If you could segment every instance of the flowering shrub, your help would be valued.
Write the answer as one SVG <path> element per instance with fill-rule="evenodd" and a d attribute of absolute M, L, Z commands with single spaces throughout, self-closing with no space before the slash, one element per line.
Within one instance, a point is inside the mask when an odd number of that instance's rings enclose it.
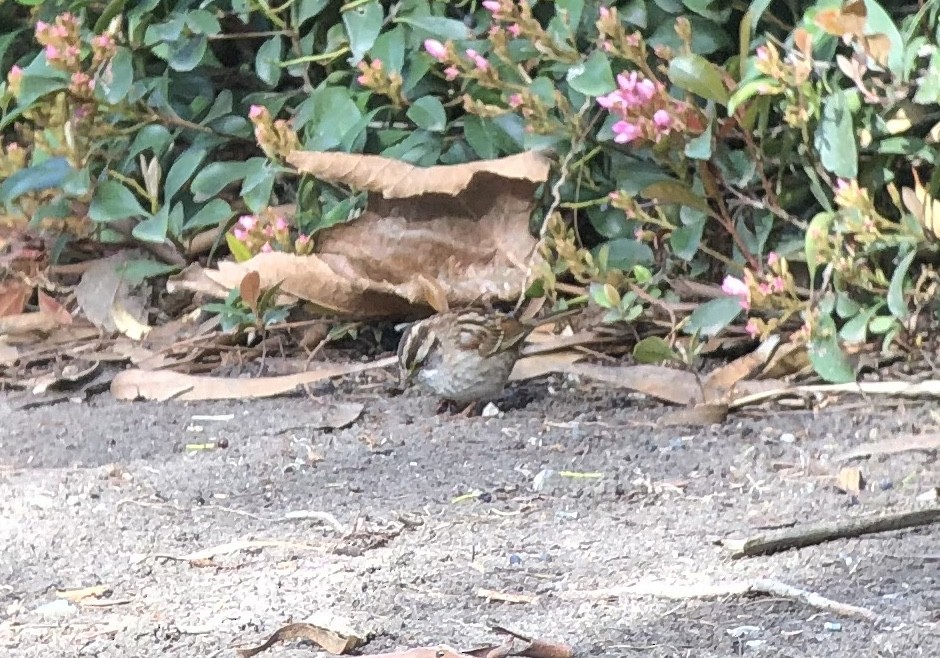
<path fill-rule="evenodd" d="M 538 289 L 550 295 L 581 289 L 609 311 L 610 320 L 634 320 L 652 301 L 676 296 L 669 283 L 677 277 L 699 277 L 722 287 L 726 296 L 704 303 L 675 329 L 711 335 L 732 325 L 754 338 L 781 332 L 809 345 L 818 372 L 833 380 L 853 376 L 840 346 L 879 335 L 886 345 L 915 333 L 933 311 L 936 186 L 932 168 L 937 131 L 922 109 L 940 101 L 940 52 L 932 26 L 940 10 L 929 2 L 920 9 L 869 0 L 821 3 L 800 10 L 760 0 L 747 3 L 488 0 L 463 4 L 406 0 L 392 4 L 369 0 L 344 4 L 307 0 L 271 5 L 212 0 L 195 7 L 141 0 L 116 13 L 103 3 L 46 0 L 12 10 L 0 54 L 9 64 L 2 91 L 0 200 L 40 220 L 87 216 L 102 235 L 130 219 L 137 239 L 180 245 L 187 234 L 221 227 L 236 259 L 269 249 L 309 253 L 320 229 L 353 217 L 362 197 L 290 171 L 283 158 L 292 148 L 377 153 L 419 165 L 450 164 L 541 148 L 558 155 L 554 178 L 544 191 L 541 228 L 546 263 Z M 292 227 L 270 208 L 294 200 L 300 209 Z"/>

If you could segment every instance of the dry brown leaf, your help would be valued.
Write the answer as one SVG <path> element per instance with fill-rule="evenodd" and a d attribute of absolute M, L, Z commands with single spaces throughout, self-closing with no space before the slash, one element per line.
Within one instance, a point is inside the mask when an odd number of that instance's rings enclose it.
<path fill-rule="evenodd" d="M 65 599 L 74 603 L 77 603 L 87 598 L 95 598 L 100 597 L 108 593 L 112 589 L 106 585 L 97 585 L 89 587 L 67 590 L 58 590 L 56 594 L 58 598 Z"/>
<path fill-rule="evenodd" d="M 703 380 L 703 386 L 706 398 L 711 402 L 727 401 L 732 394 L 736 384 L 742 380 L 752 375 L 758 368 L 766 363 L 780 341 L 780 337 L 775 335 L 770 337 L 760 345 L 757 349 L 722 366 L 709 373 Z"/>
<path fill-rule="evenodd" d="M 347 654 L 364 644 L 364 639 L 353 635 L 344 635 L 332 630 L 308 623 L 292 623 L 278 629 L 263 643 L 256 647 L 237 649 L 236 653 L 242 658 L 249 658 L 268 649 L 277 643 L 298 640 L 305 640 L 313 643 L 332 654 Z"/>
<path fill-rule="evenodd" d="M 836 486 L 845 493 L 856 494 L 860 493 L 865 487 L 865 480 L 859 467 L 843 467 L 839 472 L 836 478 Z"/>
<path fill-rule="evenodd" d="M 815 13 L 814 22 L 826 32 L 838 37 L 862 35 L 867 21 L 867 11 L 864 0 L 850 0 L 841 7 L 822 9 Z"/>
<path fill-rule="evenodd" d="M 24 310 L 28 299 L 31 293 L 32 288 L 21 281 L 14 279 L 9 279 L 4 281 L 0 281 L 0 317 L 21 314 Z"/>
<path fill-rule="evenodd" d="M 60 317 L 56 314 L 41 312 L 23 313 L 0 317 L 0 335 L 19 335 L 35 333 L 49 333 L 63 325 Z"/>
<path fill-rule="evenodd" d="M 145 399 L 163 401 L 171 399 L 192 400 L 239 399 L 269 397 L 291 392 L 304 385 L 330 378 L 377 368 L 387 367 L 397 362 L 395 356 L 369 363 L 357 363 L 326 366 L 304 373 L 279 377 L 265 377 L 246 379 L 231 379 L 218 377 L 196 376 L 164 370 L 148 371 L 137 369 L 125 370 L 114 377 L 111 386 L 112 395 L 118 399 L 127 400 Z"/>
<path fill-rule="evenodd" d="M 548 178 L 549 161 L 535 152 L 494 160 L 457 165 L 420 168 L 383 157 L 335 153 L 293 152 L 288 159 L 302 172 L 369 191 L 368 208 L 358 219 L 330 228 L 318 235 L 317 253 L 305 257 L 282 253 L 259 254 L 242 263 L 222 262 L 216 270 L 189 269 L 174 279 L 173 286 L 222 296 L 239 285 L 249 272 L 257 272 L 263 289 L 282 282 L 281 304 L 294 297 L 336 314 L 361 319 L 415 315 L 417 306 L 422 312 L 472 304 L 484 298 L 514 301 L 526 286 L 527 265 L 537 243 L 528 229 L 537 187 Z"/>
<path fill-rule="evenodd" d="M 120 252 L 108 258 L 96 261 L 92 267 L 85 271 L 75 290 L 76 299 L 86 318 L 102 330 L 108 332 L 121 331 L 136 341 L 150 330 L 146 323 L 147 311 L 147 290 L 145 285 L 132 288 L 124 278 L 123 267 L 134 255 L 130 252 Z"/>
<path fill-rule="evenodd" d="M 654 365 L 606 366 L 594 364 L 573 364 L 567 372 L 629 389 L 649 395 L 660 400 L 676 404 L 687 405 L 703 402 L 701 389 L 695 375 L 686 371 Z"/>
<path fill-rule="evenodd" d="M 705 403 L 688 408 L 669 411 L 661 415 L 658 420 L 659 424 L 666 426 L 706 426 L 723 423 L 726 419 L 729 411 L 728 405 L 720 403 Z"/>
<path fill-rule="evenodd" d="M 545 353 L 523 357 L 517 361 L 510 376 L 510 381 L 520 381 L 538 377 L 553 373 L 559 373 L 569 371 L 571 366 L 587 356 L 583 353 L 572 350 L 565 351 Z"/>
<path fill-rule="evenodd" d="M 866 443 L 851 449 L 834 457 L 834 461 L 842 462 L 865 457 L 897 454 L 910 451 L 940 451 L 940 433 L 908 434 L 883 440 Z"/>

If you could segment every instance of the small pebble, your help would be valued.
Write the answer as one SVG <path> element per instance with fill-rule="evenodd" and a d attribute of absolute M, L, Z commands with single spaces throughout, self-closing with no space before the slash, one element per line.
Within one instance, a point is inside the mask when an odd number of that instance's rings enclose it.
<path fill-rule="evenodd" d="M 885 491 L 893 489 L 893 482 L 888 479 L 883 479 L 879 481 L 878 485 L 881 490 Z"/>
<path fill-rule="evenodd" d="M 836 632 L 841 631 L 842 627 L 841 623 L 833 622 L 825 622 L 824 627 L 827 631 Z"/>
<path fill-rule="evenodd" d="M 791 443 L 789 444 L 795 443 L 796 439 L 795 434 L 787 432 L 780 435 L 779 440 L 784 443 Z"/>
<path fill-rule="evenodd" d="M 522 558 L 517 554 L 511 554 L 509 557 L 509 566 L 516 566 L 522 564 Z"/>
<path fill-rule="evenodd" d="M 535 475 L 532 482 L 532 490 L 539 493 L 546 491 L 553 484 L 557 484 L 557 472 L 552 469 L 544 469 Z"/>

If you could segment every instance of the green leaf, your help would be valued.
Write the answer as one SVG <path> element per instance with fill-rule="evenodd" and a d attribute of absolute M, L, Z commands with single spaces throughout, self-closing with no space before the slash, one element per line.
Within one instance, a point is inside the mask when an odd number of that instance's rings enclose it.
<path fill-rule="evenodd" d="M 362 112 L 350 96 L 350 92 L 347 88 L 335 86 L 317 88 L 298 108 L 293 122 L 299 127 L 303 125 L 305 135 L 304 148 L 310 150 L 329 150 L 340 144 L 344 135 L 358 124 L 362 117 Z"/>
<path fill-rule="evenodd" d="M 626 271 L 632 270 L 636 265 L 653 263 L 654 257 L 653 252 L 647 244 L 631 238 L 616 238 L 603 244 L 608 249 L 607 260 L 609 267 Z"/>
<path fill-rule="evenodd" d="M 237 262 L 243 262 L 251 258 L 252 254 L 246 245 L 235 238 L 231 232 L 226 232 L 225 237 L 226 243 L 233 258 Z"/>
<path fill-rule="evenodd" d="M 254 164 L 249 165 L 252 161 L 265 158 L 254 158 L 246 162 L 236 162 L 232 161 L 218 162 L 212 162 L 200 171 L 192 181 L 190 188 L 196 203 L 205 201 L 215 196 L 223 189 L 236 181 L 243 179 L 248 172 L 254 168 Z"/>
<path fill-rule="evenodd" d="M 136 156 L 149 149 L 154 155 L 160 155 L 172 141 L 172 136 L 167 128 L 161 125 L 155 124 L 150 124 L 141 129 L 136 135 L 128 150 L 128 152 L 125 157 L 125 161 L 132 161 Z"/>
<path fill-rule="evenodd" d="M 147 259 L 133 259 L 122 262 L 118 267 L 122 279 L 133 287 L 139 285 L 148 279 L 164 275 L 179 270 L 179 266 L 166 264 L 161 262 Z"/>
<path fill-rule="evenodd" d="M 258 50 L 255 60 L 255 66 L 258 77 L 269 86 L 276 86 L 280 80 L 282 72 L 281 63 L 282 40 L 280 36 L 275 36 L 266 41 Z"/>
<path fill-rule="evenodd" d="M 834 213 L 830 212 L 820 212 L 813 217 L 809 223 L 805 235 L 804 251 L 807 265 L 811 279 L 815 277 L 816 269 L 823 262 L 819 257 L 819 245 L 824 242 L 823 235 L 827 241 L 830 228 L 835 217 Z"/>
<path fill-rule="evenodd" d="M 675 360 L 678 356 L 666 340 L 657 336 L 650 336 L 643 339 L 636 344 L 633 350 L 633 357 L 636 362 L 642 364 L 659 364 Z"/>
<path fill-rule="evenodd" d="M 648 185 L 639 192 L 640 196 L 668 204 L 677 204 L 689 207 L 704 212 L 709 212 L 709 207 L 707 201 L 686 184 L 674 179 L 656 181 Z"/>
<path fill-rule="evenodd" d="M 120 46 L 98 79 L 99 86 L 95 89 L 100 89 L 105 100 L 112 104 L 116 104 L 125 99 L 133 83 L 133 64 L 130 49 Z"/>
<path fill-rule="evenodd" d="M 190 28 L 193 33 L 212 36 L 220 33 L 222 28 L 219 21 L 214 14 L 207 10 L 203 9 L 189 10 L 185 15 L 185 23 Z"/>
<path fill-rule="evenodd" d="M 669 238 L 671 247 L 676 256 L 685 261 L 691 261 L 698 252 L 707 218 L 702 215 L 700 219 L 689 224 L 680 226 L 673 230 Z"/>
<path fill-rule="evenodd" d="M 706 130 L 700 135 L 689 140 L 686 144 L 684 152 L 687 157 L 697 160 L 709 160 L 712 156 L 713 152 L 712 139 L 712 128 L 713 124 L 709 120 Z"/>
<path fill-rule="evenodd" d="M 296 9 L 295 28 L 307 20 L 320 14 L 329 4 L 330 0 L 300 0 L 295 5 Z"/>
<path fill-rule="evenodd" d="M 571 88 L 580 93 L 591 96 L 599 96 L 613 91 L 616 87 L 610 64 L 606 55 L 601 50 L 594 50 L 585 62 L 574 65 L 568 69 L 567 80 Z"/>
<path fill-rule="evenodd" d="M 723 72 L 719 67 L 697 54 L 686 54 L 677 56 L 670 61 L 668 75 L 671 82 L 677 86 L 701 97 L 724 105 L 728 103 L 729 93 L 723 81 Z"/>
<path fill-rule="evenodd" d="M 169 44 L 169 49 L 170 55 L 168 59 L 169 66 L 175 71 L 184 72 L 192 71 L 204 58 L 208 45 L 208 41 L 205 35 L 199 34 Z"/>
<path fill-rule="evenodd" d="M 384 19 L 383 9 L 378 0 L 372 0 L 364 4 L 360 4 L 342 13 L 342 17 L 346 30 L 352 54 L 352 65 L 357 64 L 373 45 L 381 31 Z"/>
<path fill-rule="evenodd" d="M 190 147 L 177 158 L 171 166 L 165 177 L 164 190 L 164 202 L 169 203 L 186 182 L 190 179 L 207 155 L 207 151 L 202 148 Z"/>
<path fill-rule="evenodd" d="M 462 21 L 436 16 L 402 16 L 396 18 L 395 22 L 409 25 L 425 32 L 440 39 L 457 41 L 470 39 L 472 35 L 469 28 Z"/>
<path fill-rule="evenodd" d="M 226 201 L 218 198 L 211 200 L 196 212 L 184 225 L 187 231 L 191 230 L 217 226 L 229 220 L 234 214 L 234 212 Z"/>
<path fill-rule="evenodd" d="M 413 121 L 418 127 L 428 131 L 437 132 L 443 131 L 446 126 L 446 116 L 444 107 L 440 100 L 433 96 L 424 96 L 413 103 L 406 113 L 407 117 Z"/>
<path fill-rule="evenodd" d="M 867 14 L 867 30 L 866 34 L 877 33 L 885 34 L 889 39 L 891 46 L 887 58 L 888 69 L 902 81 L 906 81 L 907 71 L 904 65 L 905 42 L 897 27 L 885 9 L 875 0 L 865 0 Z"/>
<path fill-rule="evenodd" d="M 132 231 L 132 236 L 143 242 L 157 243 L 161 243 L 166 240 L 169 223 L 169 205 L 164 205 L 159 211 L 151 216 L 135 225 Z"/>
<path fill-rule="evenodd" d="M 688 318 L 683 328 L 685 332 L 691 334 L 697 332 L 702 336 L 709 337 L 717 335 L 735 320 L 742 312 L 741 300 L 737 297 L 721 297 L 707 302 L 699 306 Z"/>
<path fill-rule="evenodd" d="M 727 21 L 730 16 L 731 10 L 730 2 L 723 0 L 683 0 L 683 4 L 690 10 L 703 17 L 719 23 L 723 23 Z"/>
<path fill-rule="evenodd" d="M 50 158 L 39 164 L 17 171 L 0 183 L 0 203 L 7 204 L 19 197 L 30 192 L 61 186 L 74 171 L 68 161 L 64 158 Z"/>
<path fill-rule="evenodd" d="M 882 304 L 878 304 L 870 308 L 864 309 L 845 323 L 839 332 L 839 335 L 842 340 L 848 342 L 863 342 L 867 339 L 869 323 Z"/>
<path fill-rule="evenodd" d="M 132 192 L 121 183 L 115 180 L 106 180 L 97 187 L 88 211 L 88 215 L 91 220 L 97 222 L 109 222 L 134 217 L 144 217 L 149 216 Z"/>
<path fill-rule="evenodd" d="M 491 119 L 469 114 L 464 116 L 464 136 L 470 146 L 481 159 L 494 159 L 501 154 L 495 134 L 499 129 L 493 124 Z"/>
<path fill-rule="evenodd" d="M 858 152 L 852 115 L 849 113 L 846 91 L 838 91 L 828 96 L 823 105 L 821 119 L 817 128 L 813 144 L 819 153 L 821 163 L 827 170 L 843 179 L 855 179 L 858 173 Z"/>
<path fill-rule="evenodd" d="M 386 71 L 401 73 L 404 65 L 406 43 L 405 34 L 408 28 L 402 27 L 397 27 L 381 34 L 369 52 L 371 58 L 381 60 Z"/>
<path fill-rule="evenodd" d="M 730 32 L 725 25 L 720 25 L 712 21 L 696 15 L 688 15 L 692 30 L 692 51 L 703 56 L 710 55 L 716 51 L 730 49 L 734 44 L 729 36 Z M 651 48 L 658 46 L 667 46 L 675 52 L 684 52 L 684 46 L 675 31 L 675 20 L 662 20 L 655 31 L 649 38 L 647 44 Z"/>
<path fill-rule="evenodd" d="M 887 298 L 887 306 L 892 315 L 902 322 L 906 321 L 909 315 L 909 310 L 907 300 L 904 294 L 904 287 L 908 272 L 916 254 L 916 250 L 912 250 L 900 262 L 892 275 L 888 289 Z"/>
<path fill-rule="evenodd" d="M 111 0 L 104 8 L 92 27 L 93 32 L 97 34 L 105 31 L 108 27 L 112 19 L 122 13 L 126 4 L 126 0 Z"/>
<path fill-rule="evenodd" d="M 756 79 L 740 83 L 727 102 L 727 112 L 728 116 L 732 116 L 740 106 L 752 98 L 759 95 L 774 95 L 782 92 L 782 87 L 773 81 L 773 79 L 761 77 Z"/>
<path fill-rule="evenodd" d="M 809 358 L 817 374 L 824 379 L 832 383 L 844 383 L 855 381 L 856 374 L 854 368 L 841 348 L 833 319 L 828 314 L 819 318 L 808 347 Z"/>

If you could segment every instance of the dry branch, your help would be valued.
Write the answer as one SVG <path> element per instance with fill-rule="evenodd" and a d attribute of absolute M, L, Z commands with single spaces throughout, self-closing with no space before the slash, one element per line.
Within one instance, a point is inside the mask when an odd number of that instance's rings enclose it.
<path fill-rule="evenodd" d="M 611 588 L 574 593 L 586 597 L 595 598 L 627 596 L 649 596 L 679 600 L 751 595 L 765 595 L 796 600 L 814 608 L 839 615 L 863 618 L 872 621 L 878 620 L 879 615 L 870 609 L 833 600 L 811 591 L 789 585 L 773 579 L 755 579 L 722 584 L 690 585 L 673 585 L 665 583 L 653 583 Z"/>
<path fill-rule="evenodd" d="M 850 538 L 868 534 L 898 530 L 940 522 L 940 506 L 921 510 L 903 512 L 874 517 L 867 517 L 819 523 L 782 529 L 745 539 L 723 539 L 722 544 L 734 550 L 733 558 L 770 554 L 794 548 L 800 548 L 842 538 Z"/>

